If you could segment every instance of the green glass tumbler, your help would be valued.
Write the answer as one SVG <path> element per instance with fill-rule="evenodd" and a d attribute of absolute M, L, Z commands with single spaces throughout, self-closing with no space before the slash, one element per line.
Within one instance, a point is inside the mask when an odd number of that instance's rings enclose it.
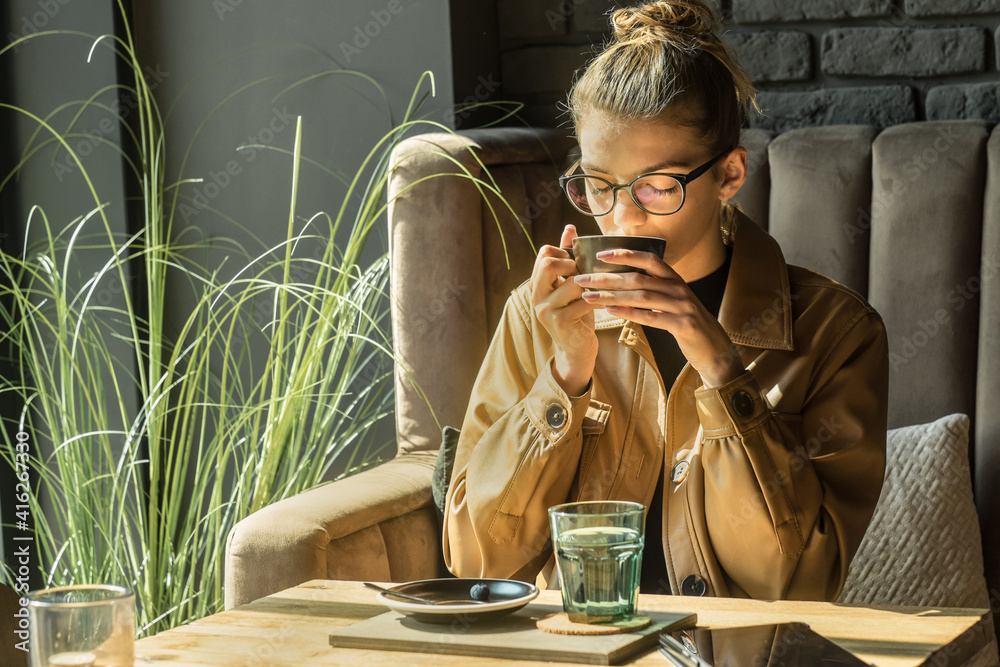
<path fill-rule="evenodd" d="M 554 506 L 548 509 L 564 609 L 571 621 L 586 623 L 610 623 L 628 620 L 635 615 L 641 569 L 644 535 L 645 505 L 623 501 L 585 501 Z"/>

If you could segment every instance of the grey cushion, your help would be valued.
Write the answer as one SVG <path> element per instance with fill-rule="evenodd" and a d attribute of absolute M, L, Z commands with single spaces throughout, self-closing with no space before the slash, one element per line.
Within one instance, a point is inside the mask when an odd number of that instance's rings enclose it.
<path fill-rule="evenodd" d="M 871 146 L 876 134 L 875 129 L 867 126 L 831 126 L 790 131 L 776 137 L 768 146 L 770 173 L 772 178 L 770 232 L 781 246 L 787 262 L 817 271 L 866 295 L 868 287 L 870 211 L 872 187 Z"/>
<path fill-rule="evenodd" d="M 983 122 L 925 123 L 892 127 L 879 134 L 873 144 L 871 232 L 869 300 L 882 317 L 887 329 L 890 356 L 889 427 L 923 422 L 930 417 L 956 413 L 972 414 L 975 409 L 975 380 L 979 304 L 978 279 L 981 249 L 987 130 Z"/>
<path fill-rule="evenodd" d="M 991 588 L 1000 588 L 1000 486 L 997 482 L 1000 469 L 1000 372 L 1000 282 L 997 278 L 1000 274 L 1000 124 L 992 132 L 988 145 L 988 180 L 984 207 L 981 252 L 982 274 L 980 302 L 979 342 L 974 443 L 975 449 L 974 456 L 976 476 L 974 485 L 985 547 L 985 563 L 988 572 L 992 573 Z"/>
<path fill-rule="evenodd" d="M 972 493 L 968 450 L 969 418 L 961 414 L 952 414 L 931 423 L 894 429 L 888 432 L 886 474 L 882 494 L 867 533 L 852 563 L 840 601 L 861 604 L 907 605 L 985 608 L 989 602 L 984 574 L 979 527 Z"/>

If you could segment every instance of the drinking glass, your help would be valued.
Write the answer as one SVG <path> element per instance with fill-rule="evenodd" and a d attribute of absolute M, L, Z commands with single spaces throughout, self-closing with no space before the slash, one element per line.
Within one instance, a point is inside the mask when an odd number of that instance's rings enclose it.
<path fill-rule="evenodd" d="M 132 667 L 134 663 L 135 613 L 134 595 L 125 588 L 105 585 L 81 585 L 46 589 L 29 593 L 30 667 Z"/>
<path fill-rule="evenodd" d="M 561 587 L 564 610 L 571 621 L 587 623 L 608 623 L 628 620 L 635 615 L 640 576 L 644 533 L 645 506 L 639 503 L 620 501 L 587 501 L 563 504 L 548 508 L 552 537 Z"/>

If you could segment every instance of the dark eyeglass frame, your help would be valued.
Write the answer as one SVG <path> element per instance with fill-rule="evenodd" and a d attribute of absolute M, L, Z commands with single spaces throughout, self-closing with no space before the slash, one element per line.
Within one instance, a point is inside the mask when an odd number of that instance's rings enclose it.
<path fill-rule="evenodd" d="M 619 190 L 625 190 L 639 209 L 651 215 L 671 215 L 677 213 L 683 206 L 686 200 L 686 186 L 705 173 L 713 166 L 735 149 L 731 148 L 717 155 L 707 162 L 686 174 L 675 174 L 667 172 L 653 172 L 639 175 L 626 184 L 615 184 L 600 176 L 573 173 L 579 166 L 582 159 L 577 159 L 573 164 L 559 179 L 560 187 L 575 209 L 586 215 L 598 217 L 611 213 L 617 203 L 617 198 Z M 637 199 L 633 191 L 633 185 L 640 180 L 652 176 L 666 176 L 672 178 L 680 184 L 681 190 L 681 200 L 677 209 L 669 213 L 658 213 L 647 209 Z M 600 180 L 608 185 L 612 190 L 612 202 L 607 212 L 600 214 L 584 211 L 577 206 L 568 190 L 569 181 L 579 178 L 588 178 Z"/>

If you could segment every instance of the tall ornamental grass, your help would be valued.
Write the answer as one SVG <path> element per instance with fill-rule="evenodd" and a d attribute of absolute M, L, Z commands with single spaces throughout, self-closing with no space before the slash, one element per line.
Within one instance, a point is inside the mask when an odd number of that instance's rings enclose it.
<path fill-rule="evenodd" d="M 252 252 L 227 239 L 204 239 L 179 228 L 175 215 L 194 179 L 171 182 L 166 178 L 163 121 L 137 59 L 131 32 L 94 38 L 93 48 L 111 48 L 134 72 L 134 86 L 121 86 L 138 101 L 133 120 L 120 145 L 104 141 L 121 154 L 141 192 L 141 231 L 126 239 L 112 229 L 106 213 L 108 206 L 72 146 L 73 128 L 58 131 L 53 120 L 5 103 L 1 107 L 31 119 L 39 128 L 16 168 L 0 184 L 11 188 L 23 167 L 51 147 L 69 153 L 93 201 L 66 227 L 52 225 L 40 200 L 23 222 L 39 241 L 0 255 L 0 349 L 10 350 L 14 376 L 0 378 L 0 401 L 25 405 L 13 423 L 3 424 L 2 463 L 18 469 L 17 442 L 29 440 L 31 481 L 28 505 L 44 585 L 118 583 L 136 591 L 140 635 L 154 633 L 221 610 L 224 542 L 231 527 L 251 512 L 322 483 L 334 464 L 351 472 L 394 450 L 371 441 L 372 426 L 389 415 L 393 404 L 387 301 L 387 255 L 362 260 L 373 227 L 383 221 L 391 151 L 405 135 L 421 130 L 448 128 L 420 117 L 422 106 L 434 87 L 428 73 L 417 84 L 403 118 L 377 142 L 348 185 L 337 211 L 304 215 L 296 207 L 300 168 L 313 166 L 301 156 L 302 122 L 298 119 L 293 148 L 287 151 L 292 192 L 283 243 Z M 195 303 L 185 321 L 167 323 L 166 306 L 179 282 Z M 241 266 L 222 277 L 218 268 L 196 259 L 221 252 Z M 485 170 L 482 178 L 463 172 L 483 192 L 500 193 Z M 27 36 L 0 51 L 0 57 L 26 39 L 57 39 L 63 31 Z M 140 282 L 111 300 L 103 298 L 110 285 L 128 286 L 137 277 Z M 97 94 L 67 107 L 102 107 Z M 100 266 L 94 274 L 80 275 L 83 257 Z M 16 583 L 9 563 L 2 574 L 9 585 Z M 308 77 L 336 74 L 366 76 L 338 69 Z"/>

